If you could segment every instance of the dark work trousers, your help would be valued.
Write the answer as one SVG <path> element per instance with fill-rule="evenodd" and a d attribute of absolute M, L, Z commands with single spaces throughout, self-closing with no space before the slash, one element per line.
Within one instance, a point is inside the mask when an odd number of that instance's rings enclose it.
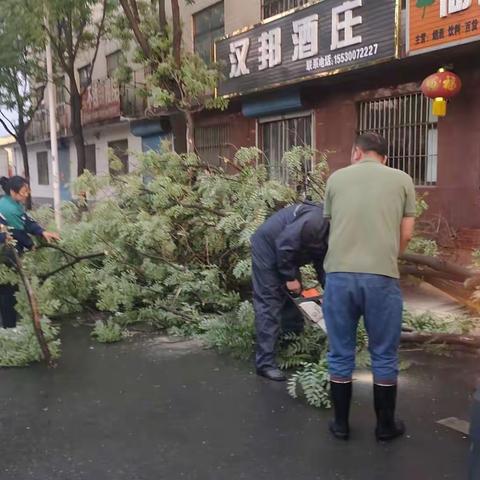
<path fill-rule="evenodd" d="M 18 290 L 18 285 L 5 284 L 0 286 L 0 315 L 2 320 L 3 328 L 15 328 L 17 323 L 17 313 L 15 308 L 16 304 L 16 299 L 15 295 Z"/>
<path fill-rule="evenodd" d="M 292 301 L 287 296 L 284 282 L 274 265 L 267 261 L 260 251 L 253 246 L 252 251 L 252 271 L 253 293 L 253 302 L 255 313 L 256 341 L 256 368 L 260 369 L 276 367 L 275 351 L 280 331 L 299 333 L 303 330 L 303 318 Z"/>

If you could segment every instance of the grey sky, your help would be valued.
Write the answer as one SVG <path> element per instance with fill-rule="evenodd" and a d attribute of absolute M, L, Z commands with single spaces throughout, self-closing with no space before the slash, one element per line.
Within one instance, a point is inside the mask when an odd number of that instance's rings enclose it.
<path fill-rule="evenodd" d="M 9 135 L 7 131 L 5 131 L 4 127 L 0 123 L 0 137 L 6 136 Z M 15 117 L 15 116 L 14 112 L 9 112 L 2 109 L 0 110 L 5 113 L 10 119 L 14 119 Z"/>

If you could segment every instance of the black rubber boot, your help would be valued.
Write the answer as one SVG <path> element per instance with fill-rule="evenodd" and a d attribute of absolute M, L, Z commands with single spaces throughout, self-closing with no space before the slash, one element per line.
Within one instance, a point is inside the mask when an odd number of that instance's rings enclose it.
<path fill-rule="evenodd" d="M 405 426 L 403 422 L 395 419 L 395 413 L 397 390 L 397 386 L 381 386 L 374 383 L 374 406 L 377 418 L 377 425 L 375 430 L 375 434 L 378 441 L 389 441 L 401 436 L 405 433 Z"/>
<path fill-rule="evenodd" d="M 349 428 L 349 415 L 352 392 L 352 382 L 344 383 L 339 383 L 331 381 L 330 383 L 331 393 L 331 398 L 334 409 L 334 419 L 330 421 L 329 428 L 330 432 L 337 438 L 343 440 L 348 440 L 350 431 Z"/>

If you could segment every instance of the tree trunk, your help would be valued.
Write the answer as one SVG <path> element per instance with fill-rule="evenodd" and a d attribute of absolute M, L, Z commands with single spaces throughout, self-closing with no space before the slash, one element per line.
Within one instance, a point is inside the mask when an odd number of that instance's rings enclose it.
<path fill-rule="evenodd" d="M 403 264 L 399 266 L 399 270 L 402 275 L 411 275 L 428 280 L 428 279 L 437 278 L 454 281 L 462 283 L 465 277 L 451 273 L 443 271 L 433 269 L 425 266 L 413 265 L 407 265 Z"/>
<path fill-rule="evenodd" d="M 128 20 L 133 32 L 137 42 L 143 53 L 148 60 L 151 56 L 151 50 L 147 39 L 140 27 L 140 25 L 128 1 L 129 0 L 120 0 L 120 3 Z"/>
<path fill-rule="evenodd" d="M 472 348 L 480 348 L 480 336 L 439 333 L 428 333 L 406 332 L 402 332 L 401 337 L 402 343 L 429 344 L 443 344 L 464 346 Z"/>
<path fill-rule="evenodd" d="M 173 34 L 173 43 L 172 47 L 174 60 L 176 65 L 180 68 L 181 64 L 181 52 L 182 34 L 180 13 L 179 4 L 178 0 L 171 0 L 172 12 Z"/>
<path fill-rule="evenodd" d="M 25 139 L 25 133 L 20 132 L 16 139 L 18 144 L 19 144 L 22 155 L 24 174 L 24 176 L 30 184 L 30 173 L 28 157 L 28 151 Z M 26 206 L 27 210 L 32 210 L 32 200 L 31 195 L 27 198 Z"/>
<path fill-rule="evenodd" d="M 186 128 L 187 153 L 194 153 L 195 151 L 194 127 L 194 124 L 193 115 L 189 112 L 185 112 Z"/>
<path fill-rule="evenodd" d="M 466 279 L 480 274 L 479 271 L 472 270 L 450 262 L 438 258 L 417 254 L 412 254 L 403 254 L 400 259 L 409 263 L 424 265 L 436 270 L 451 273 L 454 277 L 463 279 L 462 281 L 466 280 Z"/>
<path fill-rule="evenodd" d="M 172 129 L 173 139 L 173 143 L 174 151 L 179 154 L 186 153 L 187 149 L 186 136 L 186 125 L 185 116 L 181 114 L 172 114 L 169 118 L 170 124 Z"/>
<path fill-rule="evenodd" d="M 165 4 L 165 0 L 158 0 L 158 6 L 159 12 L 158 10 L 159 20 L 159 28 L 161 33 L 163 33 L 166 31 L 167 23 L 166 11 Z"/>
<path fill-rule="evenodd" d="M 71 128 L 77 155 L 77 175 L 81 176 L 86 168 L 86 159 L 85 144 L 83 132 L 83 128 L 81 118 L 81 104 L 82 102 L 81 95 L 75 87 L 71 89 Z"/>

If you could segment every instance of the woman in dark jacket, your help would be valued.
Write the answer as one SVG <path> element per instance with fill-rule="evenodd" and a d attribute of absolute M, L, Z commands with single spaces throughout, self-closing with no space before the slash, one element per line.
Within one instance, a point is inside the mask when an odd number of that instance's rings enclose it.
<path fill-rule="evenodd" d="M 4 232 L 0 233 L 0 243 L 4 243 L 9 234 L 16 242 L 15 247 L 20 255 L 26 250 L 31 250 L 34 245 L 33 241 L 30 236 L 32 235 L 44 238 L 49 243 L 60 238 L 57 233 L 47 232 L 26 213 L 24 205 L 30 194 L 30 190 L 27 180 L 19 176 L 14 176 L 10 178 L 4 177 L 0 178 L 0 184 L 6 194 L 0 199 L 0 223 L 8 228 L 8 233 Z M 17 285 L 5 284 L 0 286 L 0 312 L 3 328 L 15 328 L 17 323 L 16 300 L 15 295 L 18 289 Z M 7 257 L 7 265 L 13 266 L 12 259 Z"/>

